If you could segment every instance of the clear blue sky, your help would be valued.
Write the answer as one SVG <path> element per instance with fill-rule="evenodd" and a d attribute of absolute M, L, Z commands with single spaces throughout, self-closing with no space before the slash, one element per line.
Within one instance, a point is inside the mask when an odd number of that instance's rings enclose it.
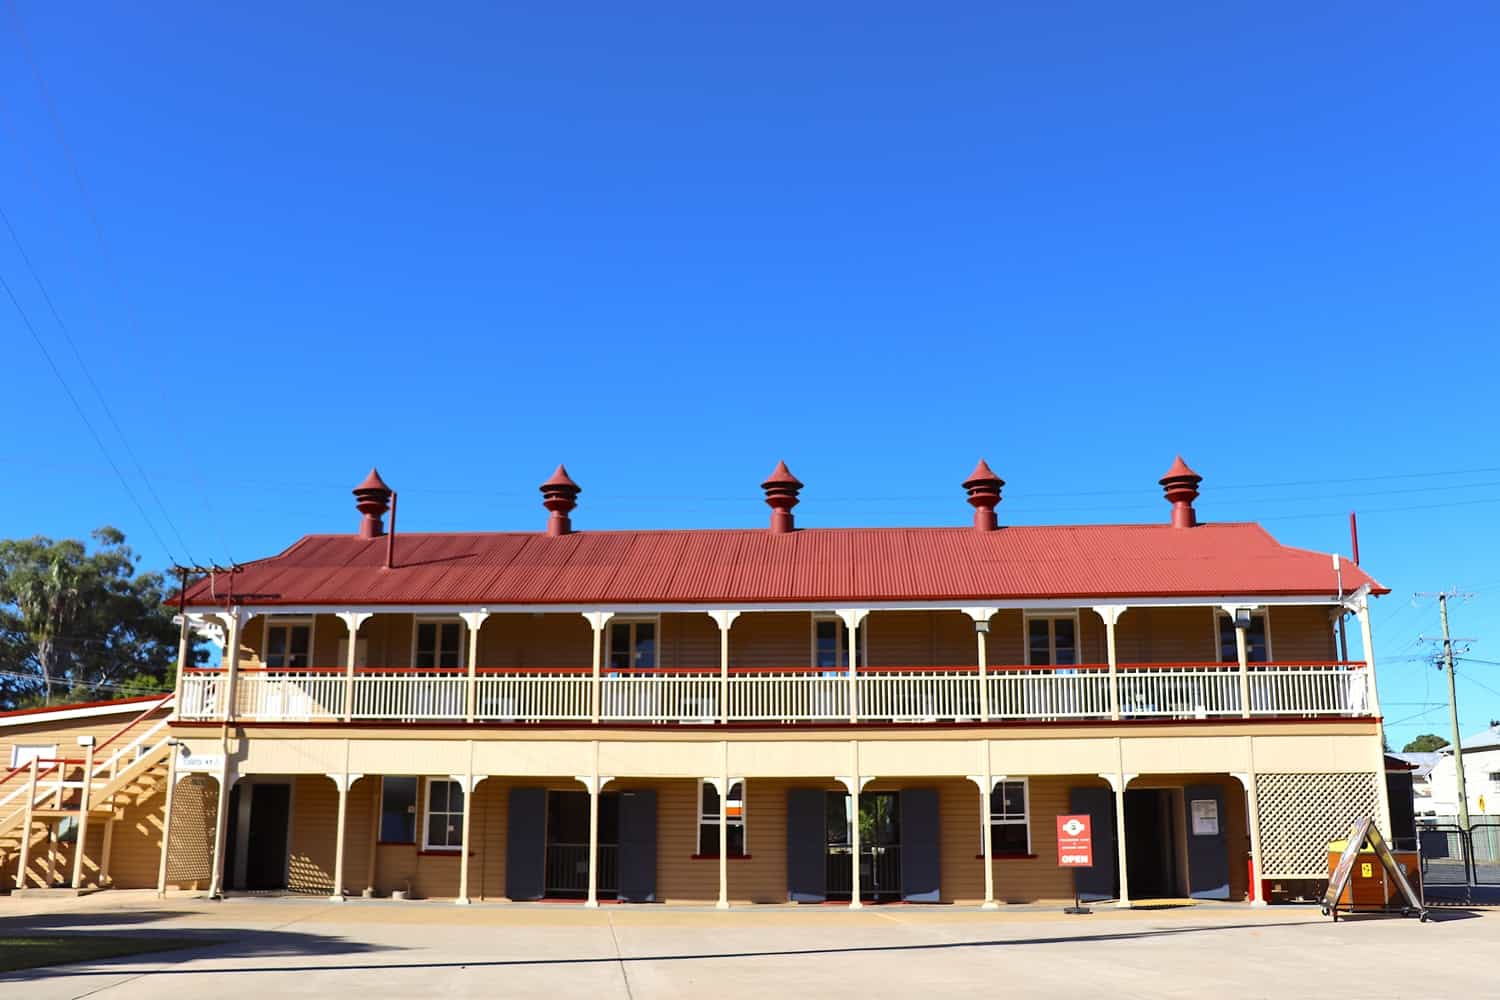
<path fill-rule="evenodd" d="M 958 484 L 981 454 L 1009 481 L 1000 516 L 1009 523 L 1164 519 L 1157 480 L 1179 450 L 1204 476 L 1204 519 L 1258 519 L 1287 543 L 1348 552 L 1347 511 L 1360 510 L 1364 564 L 1395 592 L 1376 605 L 1377 647 L 1392 742 L 1448 728 L 1441 675 L 1414 659 L 1438 615 L 1412 593 L 1455 586 L 1481 595 L 1454 608 L 1455 633 L 1478 638 L 1471 656 L 1500 661 L 1500 455 L 1495 447 L 1500 183 L 1495 6 L 1317 5 L 766 5 L 733 14 L 701 5 L 310 5 L 91 7 L 0 3 L 0 199 L 126 437 L 115 434 L 9 237 L 0 232 L 0 267 L 150 514 L 160 541 L 130 500 L 4 298 L 6 426 L 0 534 L 78 535 L 106 521 L 124 529 L 150 563 L 266 556 L 305 532 L 353 529 L 350 489 L 374 463 L 400 491 L 406 529 L 541 528 L 536 486 L 562 460 L 584 487 L 579 527 L 760 525 L 767 518 L 757 485 L 780 457 L 806 482 L 801 524 L 958 524 L 969 517 Z M 1459 670 L 1465 733 L 1500 715 L 1500 666 L 1472 663 Z M 170 515 L 173 531 L 136 471 L 133 452 Z"/>

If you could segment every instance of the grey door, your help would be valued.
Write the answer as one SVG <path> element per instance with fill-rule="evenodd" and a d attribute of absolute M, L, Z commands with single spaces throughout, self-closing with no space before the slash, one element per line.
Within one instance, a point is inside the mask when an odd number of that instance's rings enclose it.
<path fill-rule="evenodd" d="M 1073 869 L 1080 899 L 1094 901 L 1118 898 L 1117 862 L 1118 854 L 1114 793 L 1110 788 L 1070 788 L 1070 813 L 1089 815 L 1092 834 L 1093 867 Z"/>
<path fill-rule="evenodd" d="M 1229 868 L 1228 847 L 1222 790 L 1213 785 L 1192 785 L 1185 788 L 1187 830 L 1189 891 L 1192 898 L 1213 899 L 1229 899 Z"/>
<path fill-rule="evenodd" d="M 900 846 L 902 899 L 914 902 L 938 902 L 940 898 L 939 810 L 937 789 L 932 788 L 903 789 L 900 793 Z"/>
<path fill-rule="evenodd" d="M 826 899 L 827 873 L 826 867 L 828 843 L 825 819 L 826 793 L 819 789 L 794 789 L 787 790 L 787 877 L 788 899 L 797 902 L 821 902 Z"/>
<path fill-rule="evenodd" d="M 509 796 L 506 859 L 506 896 L 513 900 L 536 900 L 544 896 L 544 878 L 546 802 L 547 790 L 540 788 L 511 788 Z"/>
<path fill-rule="evenodd" d="M 657 859 L 657 804 L 655 791 L 648 789 L 620 792 L 618 898 L 628 902 L 654 902 Z"/>

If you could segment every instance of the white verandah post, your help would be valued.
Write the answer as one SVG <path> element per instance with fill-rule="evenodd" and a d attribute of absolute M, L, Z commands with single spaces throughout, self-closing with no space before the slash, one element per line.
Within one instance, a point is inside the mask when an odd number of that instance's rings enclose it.
<path fill-rule="evenodd" d="M 1116 721 L 1121 718 L 1120 703 L 1116 625 L 1128 607 L 1119 605 L 1104 605 L 1093 608 L 1104 621 L 1106 636 L 1106 653 L 1108 668 L 1109 700 L 1110 719 Z"/>
<path fill-rule="evenodd" d="M 979 689 L 979 713 L 981 722 L 987 723 L 990 718 L 990 694 L 988 686 L 988 660 L 987 651 L 990 622 L 997 609 L 993 608 L 964 608 L 964 612 L 970 616 L 974 623 L 976 635 L 976 649 Z"/>
<path fill-rule="evenodd" d="M 613 611 L 582 612 L 592 629 L 592 661 L 591 706 L 591 722 L 597 725 L 600 721 L 601 711 L 601 682 L 603 651 L 603 631 L 609 621 L 613 616 Z"/>
<path fill-rule="evenodd" d="M 1137 775 L 1126 772 L 1109 772 L 1099 774 L 1111 787 L 1114 793 L 1115 805 L 1115 820 L 1117 836 L 1117 864 L 1119 887 L 1119 897 L 1115 906 L 1128 909 L 1131 905 L 1129 894 L 1125 816 L 1125 792 L 1129 782 Z"/>
<path fill-rule="evenodd" d="M 866 609 L 842 609 L 836 613 L 846 626 L 847 634 L 848 692 L 849 703 L 848 710 L 850 723 L 858 722 L 857 683 L 857 675 L 859 627 L 870 612 Z"/>
<path fill-rule="evenodd" d="M 361 626 L 365 621 L 372 617 L 372 613 L 352 612 L 341 612 L 337 615 L 346 625 L 348 633 L 346 656 L 346 668 L 342 714 L 345 722 L 351 721 L 354 707 L 354 695 L 355 671 L 357 663 L 357 653 L 358 633 Z"/>
<path fill-rule="evenodd" d="M 161 846 L 157 885 L 157 898 L 165 898 L 169 850 L 169 843 L 177 780 L 177 763 L 179 755 L 179 746 L 174 737 L 168 741 L 169 748 L 167 781 L 163 814 Z"/>
<path fill-rule="evenodd" d="M 729 641 L 731 625 L 739 615 L 740 611 L 716 610 L 708 613 L 718 626 L 720 633 L 720 650 L 719 715 L 721 724 L 726 724 L 729 720 Z"/>
<path fill-rule="evenodd" d="M 863 776 L 859 774 L 859 743 L 852 740 L 850 745 L 852 774 L 835 778 L 848 790 L 849 802 L 851 863 L 851 894 L 850 909 L 862 909 L 860 869 L 860 842 L 859 819 L 860 797 L 863 786 L 873 780 L 873 776 Z"/>
<path fill-rule="evenodd" d="M 485 610 L 474 612 L 463 612 L 459 616 L 465 624 L 468 634 L 465 703 L 465 721 L 471 723 L 475 721 L 476 713 L 476 677 L 480 631 L 484 622 L 489 616 L 489 612 Z"/>

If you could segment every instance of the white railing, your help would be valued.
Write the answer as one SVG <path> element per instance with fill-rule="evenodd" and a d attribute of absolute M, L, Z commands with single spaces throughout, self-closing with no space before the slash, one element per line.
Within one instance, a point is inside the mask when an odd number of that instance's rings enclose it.
<path fill-rule="evenodd" d="M 1194 719 L 1241 715 L 1240 676 L 1237 664 L 1162 664 L 1145 666 L 1136 665 L 1122 666 L 1119 670 L 1120 713 L 1123 718 L 1161 717 Z"/>
<path fill-rule="evenodd" d="M 222 696 L 226 678 L 224 672 L 194 669 L 184 672 L 179 681 L 178 717 L 186 719 L 212 719 L 222 715 Z"/>
<path fill-rule="evenodd" d="M 237 717 L 249 720 L 308 721 L 335 719 L 343 714 L 345 674 L 335 671 L 308 672 L 300 671 L 269 671 L 241 672 L 237 680 L 235 697 Z"/>
<path fill-rule="evenodd" d="M 1250 714 L 1258 716 L 1314 715 L 1366 715 L 1369 710 L 1367 670 L 1362 669 L 1363 664 L 1335 663 L 1273 663 L 1251 665 L 1248 672 Z"/>
<path fill-rule="evenodd" d="M 979 720 L 981 712 L 977 669 L 941 671 L 926 669 L 878 670 L 856 673 L 857 716 L 862 720 L 906 722 Z"/>
<path fill-rule="evenodd" d="M 353 715 L 354 719 L 385 720 L 465 720 L 467 712 L 468 678 L 464 672 L 447 673 L 431 670 L 405 670 L 401 671 L 376 671 L 356 676 L 353 690 Z"/>
<path fill-rule="evenodd" d="M 725 678 L 715 669 L 666 669 L 605 673 L 596 684 L 589 669 L 484 669 L 471 678 L 464 670 L 362 669 L 351 678 L 339 671 L 241 671 L 236 682 L 236 717 L 248 721 L 323 721 L 343 718 L 347 698 L 351 698 L 353 720 L 464 721 L 472 710 L 476 722 L 590 722 L 596 705 L 600 721 L 656 723 L 871 721 L 875 722 L 978 721 L 984 716 L 977 668 L 876 668 L 858 669 L 852 686 L 847 672 L 804 668 L 779 669 L 735 668 Z M 1244 716 L 1261 717 L 1368 716 L 1368 674 L 1360 663 L 1253 663 L 1243 675 L 1234 663 L 1118 665 L 1113 689 L 1109 667 L 1097 664 L 1063 667 L 992 667 L 988 673 L 988 718 L 993 721 L 1054 721 L 1110 718 L 1117 703 L 1120 719 L 1209 719 Z M 221 720 L 225 680 L 221 671 L 195 670 L 183 676 L 177 717 L 186 720 Z"/>
<path fill-rule="evenodd" d="M 776 721 L 784 722 L 849 720 L 849 683 L 847 675 L 815 670 L 797 671 L 758 671 L 732 672 L 728 679 L 729 720 L 734 721 Z"/>
<path fill-rule="evenodd" d="M 588 721 L 591 717 L 591 701 L 592 681 L 590 670 L 574 672 L 483 672 L 476 677 L 475 718 L 480 721 L 493 722 L 566 721 Z"/>
<path fill-rule="evenodd" d="M 1107 667 L 1036 669 L 1001 668 L 989 673 L 989 712 L 992 719 L 1017 720 L 1040 720 L 1094 718 L 1111 718 L 1110 682 Z"/>
<path fill-rule="evenodd" d="M 601 679 L 601 720 L 624 721 L 711 723 L 719 721 L 721 686 L 719 672 L 654 670 L 629 673 L 608 674 Z"/>

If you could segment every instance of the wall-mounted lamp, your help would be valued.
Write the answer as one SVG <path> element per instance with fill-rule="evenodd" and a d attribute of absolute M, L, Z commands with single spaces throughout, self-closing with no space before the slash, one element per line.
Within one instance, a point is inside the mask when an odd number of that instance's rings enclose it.
<path fill-rule="evenodd" d="M 93 735 L 82 735 L 77 737 L 77 742 L 80 747 L 91 747 L 95 745 L 96 739 Z"/>
<path fill-rule="evenodd" d="M 981 634 L 988 634 L 990 630 L 990 622 L 986 619 L 975 619 L 975 632 Z"/>
<path fill-rule="evenodd" d="M 1234 621 L 1236 629 L 1248 629 L 1251 625 L 1251 613 L 1250 609 L 1241 607 L 1236 609 Z"/>

